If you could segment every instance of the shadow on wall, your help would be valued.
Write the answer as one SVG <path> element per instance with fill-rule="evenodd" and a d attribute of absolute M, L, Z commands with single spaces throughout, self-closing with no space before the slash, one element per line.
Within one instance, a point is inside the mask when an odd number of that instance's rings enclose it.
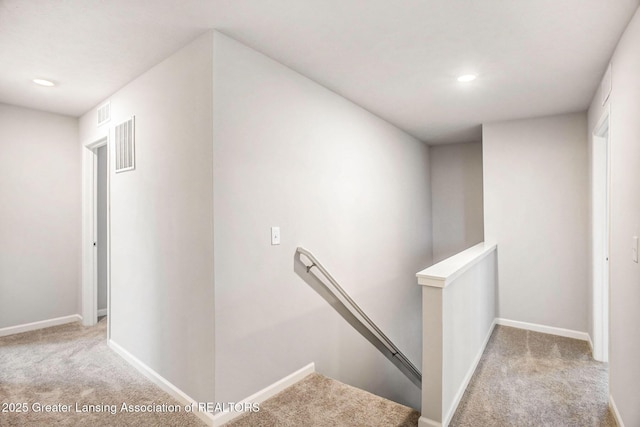
<path fill-rule="evenodd" d="M 419 388 L 421 388 L 421 373 L 389 339 L 368 317 L 340 286 L 330 274 L 306 249 L 298 248 L 294 255 L 294 272 L 313 289 L 356 330 L 385 356 L 389 360 L 409 379 Z M 319 276 L 314 273 L 317 271 L 326 277 L 331 286 L 327 285 Z M 308 261 L 303 263 L 302 256 Z"/>
<path fill-rule="evenodd" d="M 434 264 L 462 251 L 484 240 L 483 185 L 483 147 L 482 142 L 471 142 L 429 146 L 430 160 L 432 211 L 433 255 Z"/>

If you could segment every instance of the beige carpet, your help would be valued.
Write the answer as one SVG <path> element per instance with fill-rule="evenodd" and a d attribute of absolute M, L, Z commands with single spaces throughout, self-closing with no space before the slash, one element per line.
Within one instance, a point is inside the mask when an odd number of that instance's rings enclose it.
<path fill-rule="evenodd" d="M 77 323 L 0 338 L 0 402 L 27 403 L 28 413 L 0 412 L 0 426 L 204 426 L 193 414 L 160 412 L 123 413 L 121 404 L 179 404 L 150 382 L 106 346 L 106 323 L 103 319 L 96 327 L 86 328 Z M 579 427 L 616 426 L 607 404 L 607 365 L 593 361 L 587 344 L 581 341 L 505 327 L 497 326 L 473 378 L 450 425 L 462 427 L 574 426 Z M 259 412 L 247 414 L 227 425 L 231 427 L 346 426 L 417 426 L 418 413 L 409 408 L 317 374 L 313 374 L 262 404 Z M 34 404 L 70 405 L 71 413 L 33 412 Z M 91 404 L 103 407 L 107 412 L 75 412 L 76 401 L 80 405 Z M 109 412 L 109 405 L 117 405 L 116 416 Z"/>
<path fill-rule="evenodd" d="M 120 409 L 123 402 L 129 405 L 157 404 L 178 405 L 176 401 L 153 384 L 106 346 L 106 320 L 102 319 L 95 327 L 87 328 L 76 323 L 0 338 L 0 402 L 27 403 L 28 413 L 7 412 L 0 412 L 0 426 L 159 426 L 200 426 L 204 425 L 194 414 L 151 412 L 124 412 Z M 51 412 L 33 412 L 39 405 L 68 405 L 72 411 L 67 413 Z M 77 402 L 83 410 L 83 405 L 95 405 L 90 412 L 75 412 Z M 110 413 L 111 405 L 116 405 L 115 416 Z M 62 406 L 48 408 L 48 410 L 62 409 Z M 107 411 L 94 412 L 99 407 Z"/>
<path fill-rule="evenodd" d="M 593 361 L 587 342 L 501 326 L 497 326 L 476 371 L 450 424 L 457 427 L 524 426 L 574 427 L 617 426 L 608 407 L 607 365 Z"/>
<path fill-rule="evenodd" d="M 608 408 L 607 365 L 593 361 L 587 342 L 501 326 L 497 326 L 476 371 L 450 424 L 459 427 L 584 427 L 617 426 Z M 248 414 L 228 424 L 228 427 L 348 426 L 416 426 L 419 414 L 411 409 L 319 375 L 314 374 L 261 404 L 259 412 Z"/>
<path fill-rule="evenodd" d="M 261 404 L 259 412 L 248 413 L 224 426 L 229 427 L 299 427 L 304 426 L 335 427 L 368 426 L 366 427 L 417 426 L 419 413 L 410 408 L 320 375 L 314 373 Z"/>

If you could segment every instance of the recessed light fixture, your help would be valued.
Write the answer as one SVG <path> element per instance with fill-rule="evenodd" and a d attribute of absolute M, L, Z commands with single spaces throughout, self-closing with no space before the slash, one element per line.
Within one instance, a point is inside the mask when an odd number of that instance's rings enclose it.
<path fill-rule="evenodd" d="M 460 82 L 470 82 L 476 79 L 477 77 L 477 75 L 473 74 L 466 74 L 458 77 L 457 80 Z"/>
<path fill-rule="evenodd" d="M 36 84 L 47 87 L 52 87 L 56 84 L 48 80 L 42 79 L 33 79 L 32 81 Z"/>

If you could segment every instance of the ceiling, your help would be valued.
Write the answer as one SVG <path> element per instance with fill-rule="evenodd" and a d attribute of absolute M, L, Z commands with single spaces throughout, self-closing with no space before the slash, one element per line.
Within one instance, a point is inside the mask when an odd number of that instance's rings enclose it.
<path fill-rule="evenodd" d="M 525 1 L 499 0 L 0 0 L 0 102 L 78 117 L 209 28 L 215 28 L 289 66 L 430 144 L 480 140 L 480 123 L 586 110 L 619 38 L 638 5 L 640 0 L 547 0 Z M 53 89 L 37 86 L 30 80 L 41 77 L 58 83 Z M 455 77 L 467 73 L 478 74 L 477 81 L 460 84 Z"/>

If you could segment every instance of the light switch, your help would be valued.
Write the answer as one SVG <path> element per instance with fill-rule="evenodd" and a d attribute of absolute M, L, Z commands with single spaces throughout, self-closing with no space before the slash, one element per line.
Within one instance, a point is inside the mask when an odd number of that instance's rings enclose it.
<path fill-rule="evenodd" d="M 279 245 L 280 243 L 280 228 L 278 227 L 271 227 L 271 244 L 274 245 Z"/>
<path fill-rule="evenodd" d="M 638 236 L 634 236 L 633 238 L 632 251 L 632 258 L 635 263 L 638 263 Z"/>

